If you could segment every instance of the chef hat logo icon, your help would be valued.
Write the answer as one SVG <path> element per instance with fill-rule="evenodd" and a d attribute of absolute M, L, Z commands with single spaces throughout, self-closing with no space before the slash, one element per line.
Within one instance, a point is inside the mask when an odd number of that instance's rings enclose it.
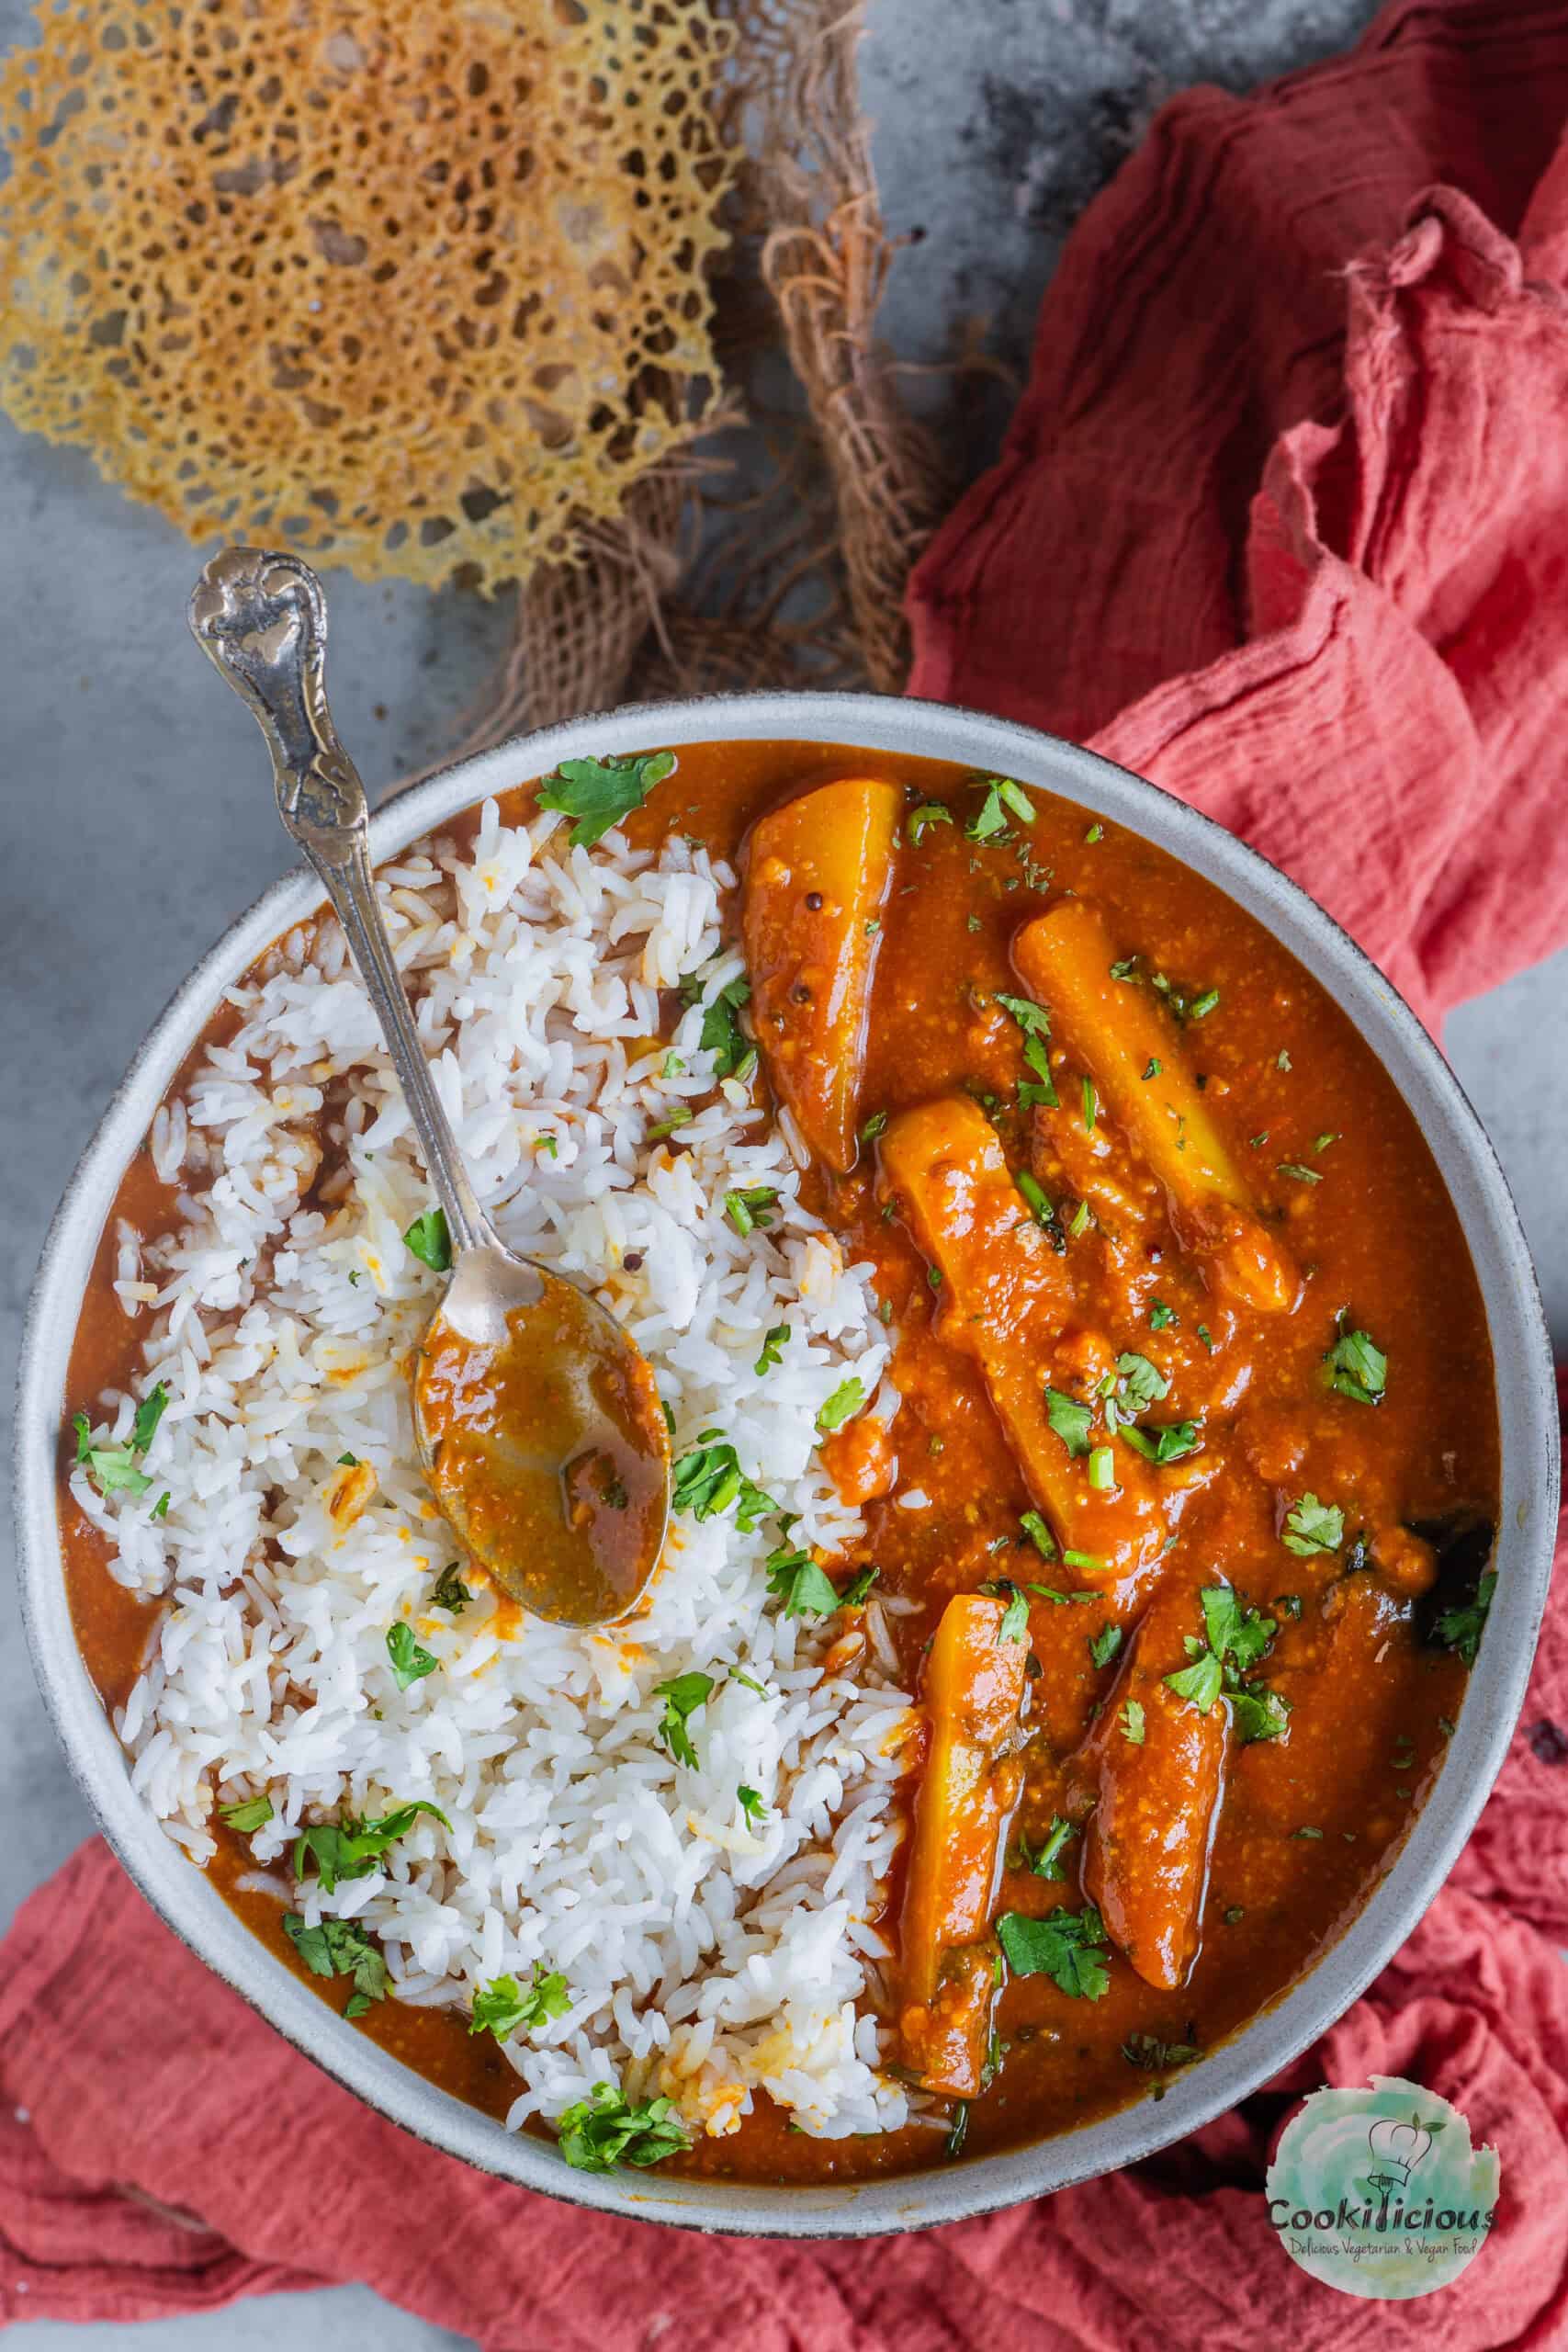
<path fill-rule="evenodd" d="M 1384 2118 L 1373 2122 L 1368 2132 L 1368 2143 L 1374 2161 L 1400 2189 L 1407 2188 L 1411 2172 L 1425 2159 L 1433 2145 L 1432 2134 L 1414 2116 L 1409 2122 Z"/>

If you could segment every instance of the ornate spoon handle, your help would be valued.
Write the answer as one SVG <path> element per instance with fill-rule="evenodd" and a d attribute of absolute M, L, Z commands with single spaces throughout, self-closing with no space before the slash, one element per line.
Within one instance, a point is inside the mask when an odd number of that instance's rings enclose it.
<path fill-rule="evenodd" d="M 339 740 L 328 706 L 324 678 L 327 615 L 321 584 L 310 569 L 292 554 L 231 546 L 209 560 L 189 600 L 189 623 L 197 641 L 258 721 L 271 753 L 279 816 L 325 886 L 378 1018 L 388 1050 L 411 1113 L 429 1177 L 446 1216 L 454 1254 L 483 1246 L 501 1248 L 478 1201 L 434 1082 L 396 965 L 377 896 L 368 851 L 367 799 L 360 778 Z"/>

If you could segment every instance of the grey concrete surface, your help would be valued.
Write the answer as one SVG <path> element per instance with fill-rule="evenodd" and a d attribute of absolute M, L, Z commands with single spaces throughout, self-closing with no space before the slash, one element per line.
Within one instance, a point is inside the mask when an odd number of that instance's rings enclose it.
<path fill-rule="evenodd" d="M 182 620 L 194 555 L 159 518 L 121 500 L 81 457 L 25 439 L 0 420 L 0 543 L 6 550 L 0 770 L 0 1037 L 6 1112 L 0 1125 L 0 1187 L 9 1241 L 0 1259 L 0 1360 L 8 1368 L 36 1254 L 55 1200 L 134 1044 L 199 952 L 280 867 L 286 854 L 251 725 L 190 647 Z M 942 356 L 965 314 L 987 315 L 997 348 L 1021 363 L 1033 308 L 1072 220 L 1169 91 L 1200 77 L 1238 87 L 1337 47 L 1368 17 L 1362 0 L 873 0 L 863 74 L 889 219 L 924 235 L 897 263 L 886 320 L 895 345 L 913 358 Z M 334 579 L 333 686 L 342 722 L 372 785 L 430 761 L 458 733 L 505 640 L 505 608 Z M 1568 1101 L 1561 1042 L 1568 1012 L 1568 956 L 1461 1010 L 1449 1033 L 1453 1060 L 1499 1148 L 1529 1229 L 1559 1348 L 1568 1351 Z M 248 2346 L 427 2347 L 460 2341 L 352 2289 L 284 2298 L 175 2324 L 20 2327 L 17 2347 L 231 2352 Z M 0 1852 L 0 1920 L 73 1849 L 88 1823 L 37 1700 L 18 1639 L 8 1570 L 0 1580 L 0 1774 L 8 1826 Z M 0 40 L 25 38 L 27 10 L 0 0 Z"/>

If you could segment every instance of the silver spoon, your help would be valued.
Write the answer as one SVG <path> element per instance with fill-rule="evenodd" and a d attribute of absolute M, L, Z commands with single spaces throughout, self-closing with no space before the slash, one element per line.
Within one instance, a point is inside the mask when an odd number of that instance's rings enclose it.
<path fill-rule="evenodd" d="M 293 555 L 232 546 L 211 559 L 191 595 L 188 618 L 197 641 L 259 721 L 270 752 L 283 824 L 323 882 L 378 1016 L 444 1219 L 452 1277 L 415 1355 L 412 1380 L 416 1435 L 426 1473 L 442 1509 L 491 1578 L 536 1615 L 581 1627 L 615 1621 L 633 1607 L 657 1566 L 669 1510 L 670 1443 L 652 1374 L 642 1354 L 611 1313 L 576 1284 L 502 1245 L 479 1204 L 432 1080 L 381 916 L 369 857 L 366 793 L 329 715 L 324 684 L 326 608 L 319 580 Z"/>

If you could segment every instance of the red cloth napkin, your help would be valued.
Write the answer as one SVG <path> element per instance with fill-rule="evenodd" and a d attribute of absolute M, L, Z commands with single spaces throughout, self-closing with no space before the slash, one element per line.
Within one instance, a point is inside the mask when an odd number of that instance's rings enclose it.
<path fill-rule="evenodd" d="M 1340 916 L 1428 1013 L 1555 946 L 1568 930 L 1568 866 L 1553 824 L 1559 711 L 1568 707 L 1568 164 L 1557 142 L 1568 104 L 1568 14 L 1492 0 L 1391 8 L 1351 56 L 1241 101 L 1202 90 L 1176 101 L 1077 232 L 1043 308 L 1033 377 L 1000 467 L 963 503 L 921 566 L 913 594 L 917 690 L 1011 712 L 1096 742 L 1254 839 Z M 1233 2114 L 1149 2164 L 986 2221 L 868 2246 L 705 2240 L 578 2212 L 470 2172 L 379 2120 L 297 2055 L 168 1935 L 96 1842 L 26 1905 L 5 1947 L 0 2008 L 0 2314 L 152 2317 L 318 2280 L 354 2278 L 498 2352 L 637 2352 L 666 2337 L 687 2352 L 992 2352 L 1002 2342 L 1070 2352 L 1162 2352 L 1173 2341 L 1234 2348 L 1568 2346 L 1568 1975 L 1555 1950 L 1568 1936 L 1568 1607 L 1560 1597 L 1499 1788 L 1449 1885 L 1383 1976 L 1318 2048 Z M 1412 2304 L 1352 2301 L 1295 2271 L 1269 2228 L 1261 2181 L 1273 2134 L 1301 2091 L 1376 2071 L 1411 2075 L 1452 2098 L 1503 2157 L 1502 2213 L 1487 2245 L 1458 2285 Z"/>

